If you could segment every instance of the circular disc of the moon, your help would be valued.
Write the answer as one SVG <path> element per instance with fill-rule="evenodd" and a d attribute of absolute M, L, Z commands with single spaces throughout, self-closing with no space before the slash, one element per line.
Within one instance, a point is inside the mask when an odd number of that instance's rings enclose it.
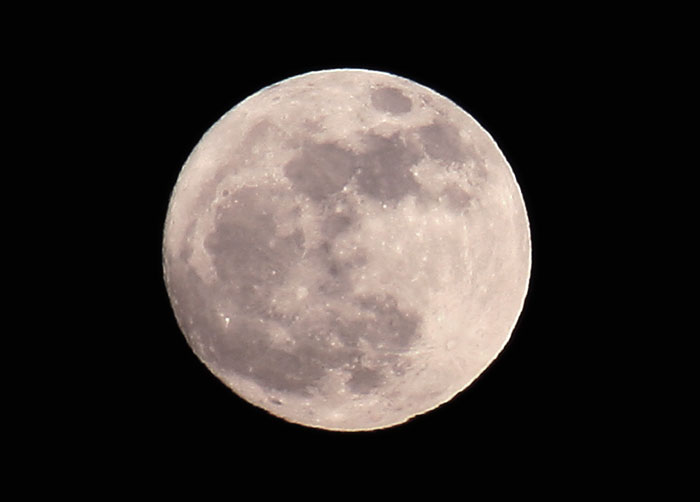
<path fill-rule="evenodd" d="M 492 138 L 474 119 L 450 100 L 419 84 L 391 74 L 362 70 L 333 70 L 302 74 L 263 89 L 234 107 L 208 130 L 186 161 L 172 194 L 164 232 L 164 269 L 167 288 L 177 321 L 194 352 L 218 378 L 245 400 L 291 422 L 333 430 L 365 430 L 393 426 L 444 403 L 468 386 L 495 358 L 507 342 L 524 303 L 530 271 L 529 226 L 522 197 L 512 171 Z"/>

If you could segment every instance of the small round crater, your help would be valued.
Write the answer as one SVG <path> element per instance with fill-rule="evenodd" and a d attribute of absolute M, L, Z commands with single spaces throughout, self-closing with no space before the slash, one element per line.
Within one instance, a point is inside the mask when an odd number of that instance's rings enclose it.
<path fill-rule="evenodd" d="M 401 114 L 408 113 L 412 108 L 412 101 L 407 97 L 398 89 L 391 87 L 381 87 L 373 92 L 371 95 L 371 102 L 375 109 L 392 114 Z"/>

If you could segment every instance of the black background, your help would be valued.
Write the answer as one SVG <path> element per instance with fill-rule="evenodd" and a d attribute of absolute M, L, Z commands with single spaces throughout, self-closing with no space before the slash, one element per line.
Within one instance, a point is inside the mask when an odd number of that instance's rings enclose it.
<path fill-rule="evenodd" d="M 399 492 L 427 483 L 433 496 L 470 497 L 478 485 L 501 497 L 505 489 L 557 493 L 559 500 L 586 493 L 598 498 L 661 486 L 665 498 L 687 472 L 676 462 L 693 438 L 676 403 L 693 403 L 693 391 L 685 392 L 694 364 L 677 362 L 694 330 L 682 322 L 677 287 L 659 287 L 657 281 L 687 277 L 687 266 L 673 269 L 693 227 L 680 219 L 693 212 L 664 202 L 675 199 L 696 158 L 670 159 L 684 142 L 691 101 L 681 92 L 690 79 L 693 16 L 674 5 L 650 6 L 534 5 L 336 2 L 318 5 L 234 3 L 221 10 L 187 4 L 148 9 L 146 5 L 46 6 L 7 7 L 3 60 L 3 117 L 8 128 L 4 177 L 6 248 L 21 256 L 6 258 L 4 277 L 20 276 L 19 285 L 7 280 L 3 347 L 5 436 L 3 450 L 12 470 L 5 476 L 22 490 L 83 491 L 144 497 L 192 483 L 222 485 L 230 497 L 267 496 L 280 487 L 287 498 L 306 497 L 333 483 L 323 498 L 340 497 L 352 491 L 367 499 L 380 484 Z M 410 78 L 454 100 L 488 130 L 505 154 L 521 187 L 531 224 L 533 261 L 529 293 L 513 336 L 501 355 L 467 390 L 434 411 L 390 429 L 358 433 L 327 432 L 288 423 L 242 401 L 206 370 L 189 348 L 175 321 L 163 282 L 161 244 L 167 203 L 181 166 L 202 135 L 224 112 L 263 87 L 306 71 L 345 67 L 375 69 Z M 666 295 L 674 306 L 666 314 L 658 305 Z"/>
<path fill-rule="evenodd" d="M 191 45 L 186 38 L 174 43 L 144 36 L 123 46 L 115 41 L 82 69 L 95 109 L 86 111 L 88 117 L 100 116 L 98 131 L 88 131 L 110 166 L 97 181 L 104 189 L 91 193 L 106 222 L 87 257 L 97 274 L 95 312 L 100 328 L 90 331 L 88 349 L 79 348 L 83 361 L 75 394 L 80 410 L 75 429 L 97 458 L 126 454 L 132 463 L 213 461 L 236 458 L 291 468 L 300 462 L 320 468 L 331 461 L 370 471 L 404 465 L 455 465 L 449 458 L 478 459 L 496 469 L 506 463 L 537 470 L 540 461 L 562 474 L 592 455 L 603 461 L 599 448 L 622 440 L 621 425 L 611 410 L 614 383 L 601 377 L 607 363 L 599 352 L 601 303 L 589 293 L 596 287 L 589 274 L 600 252 L 593 243 L 607 239 L 599 228 L 593 241 L 595 211 L 580 201 L 604 198 L 605 193 L 591 193 L 586 177 L 591 165 L 607 150 L 609 138 L 590 130 L 618 91 L 610 82 L 611 61 L 574 37 L 557 44 L 559 32 L 540 38 L 529 33 L 506 42 L 481 38 L 477 50 L 468 50 L 469 39 L 459 34 L 448 40 L 436 29 L 427 40 L 387 32 L 326 34 L 318 40 L 281 37 L 252 48 L 244 36 L 213 52 L 205 44 Z M 510 163 L 522 191 L 531 225 L 533 262 L 530 286 L 522 315 L 505 350 L 471 386 L 449 402 L 402 425 L 379 431 L 350 433 L 330 432 L 288 423 L 243 401 L 216 379 L 190 350 L 176 323 L 163 282 L 161 247 L 167 204 L 181 166 L 202 135 L 224 113 L 258 89 L 303 72 L 332 68 L 361 68 L 391 72 L 436 90 L 466 110 L 492 135 Z"/>

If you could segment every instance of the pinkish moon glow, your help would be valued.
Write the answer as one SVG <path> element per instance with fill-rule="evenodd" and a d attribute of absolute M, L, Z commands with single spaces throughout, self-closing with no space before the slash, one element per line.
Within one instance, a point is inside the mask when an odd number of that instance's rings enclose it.
<path fill-rule="evenodd" d="M 530 272 L 530 238 L 525 206 L 512 171 L 492 138 L 471 116 L 446 98 L 415 82 L 390 74 L 364 70 L 333 70 L 302 74 L 263 89 L 229 111 L 208 130 L 185 163 L 172 194 L 165 227 L 163 255 L 166 285 L 177 321 L 193 351 L 213 373 L 242 398 L 285 420 L 317 428 L 352 431 L 394 426 L 447 402 L 477 378 L 506 345 L 524 303 Z"/>

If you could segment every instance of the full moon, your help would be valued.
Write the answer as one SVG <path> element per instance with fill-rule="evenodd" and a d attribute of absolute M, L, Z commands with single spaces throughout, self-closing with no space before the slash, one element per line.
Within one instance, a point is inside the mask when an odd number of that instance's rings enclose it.
<path fill-rule="evenodd" d="M 465 111 L 445 97 L 416 82 L 388 73 L 355 69 L 309 72 L 266 87 L 233 107 L 206 132 L 185 162 L 171 196 L 163 235 L 163 262 L 165 282 L 177 322 L 195 354 L 211 372 L 243 399 L 289 422 L 331 430 L 357 431 L 393 427 L 446 402 L 470 385 L 500 353 L 511 335 L 525 299 L 530 275 L 531 251 L 529 225 L 522 196 L 512 170 L 491 136 Z"/>

